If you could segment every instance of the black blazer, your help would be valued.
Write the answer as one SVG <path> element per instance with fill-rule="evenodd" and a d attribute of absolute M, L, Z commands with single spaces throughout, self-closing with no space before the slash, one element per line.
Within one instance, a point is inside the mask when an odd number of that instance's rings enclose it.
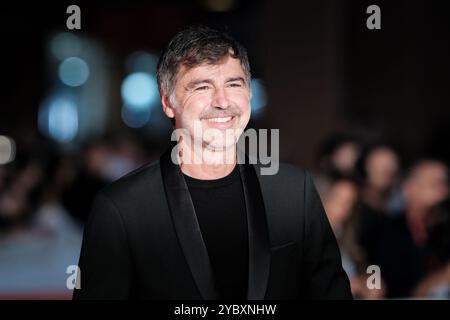
<path fill-rule="evenodd" d="M 81 272 L 81 289 L 74 291 L 73 299 L 127 299 L 131 298 L 150 299 L 220 299 L 189 191 L 179 166 L 172 163 L 169 150 L 160 159 L 133 172 L 106 187 L 96 196 L 91 213 L 85 227 L 79 265 Z M 249 250 L 248 299 L 297 299 L 302 298 L 325 299 L 352 299 L 348 278 L 342 267 L 338 246 L 310 175 L 306 172 L 281 163 L 277 175 L 260 175 L 260 165 L 240 164 L 239 168 L 243 187 L 247 213 Z"/>

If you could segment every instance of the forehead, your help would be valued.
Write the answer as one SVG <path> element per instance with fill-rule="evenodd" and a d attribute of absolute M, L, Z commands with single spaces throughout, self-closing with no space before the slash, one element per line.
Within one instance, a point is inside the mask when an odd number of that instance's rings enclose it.
<path fill-rule="evenodd" d="M 370 159 L 375 160 L 375 159 L 378 160 L 395 160 L 396 158 L 396 154 L 391 150 L 387 148 L 381 147 L 383 148 L 378 148 L 372 151 L 370 155 L 369 156 Z"/>
<path fill-rule="evenodd" d="M 417 176 L 420 178 L 425 179 L 440 179 L 445 178 L 447 173 L 446 170 L 445 166 L 444 166 L 440 164 L 437 163 L 433 164 L 424 164 L 422 168 L 418 168 Z"/>
<path fill-rule="evenodd" d="M 245 74 L 239 59 L 234 58 L 227 56 L 216 64 L 203 63 L 197 66 L 189 68 L 183 64 L 180 68 L 177 75 L 177 84 L 185 84 L 193 80 L 208 79 L 215 80 L 219 81 L 229 77 L 243 77 L 245 80 Z"/>

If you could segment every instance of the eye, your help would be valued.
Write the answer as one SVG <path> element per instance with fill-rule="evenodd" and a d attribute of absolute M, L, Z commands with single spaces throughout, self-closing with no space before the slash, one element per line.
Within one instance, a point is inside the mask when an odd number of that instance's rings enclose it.
<path fill-rule="evenodd" d="M 237 88 L 242 87 L 242 84 L 238 83 L 232 83 L 228 86 Z"/>
<path fill-rule="evenodd" d="M 201 86 L 196 88 L 195 87 L 195 91 L 203 91 L 209 89 L 209 87 L 207 86 Z"/>

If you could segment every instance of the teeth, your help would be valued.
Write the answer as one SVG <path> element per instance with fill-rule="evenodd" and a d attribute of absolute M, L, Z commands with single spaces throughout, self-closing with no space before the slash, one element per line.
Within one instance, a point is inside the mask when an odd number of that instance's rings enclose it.
<path fill-rule="evenodd" d="M 231 115 L 230 117 L 218 118 L 212 118 L 208 119 L 208 121 L 215 122 L 221 122 L 221 123 L 230 121 L 232 119 Z"/>

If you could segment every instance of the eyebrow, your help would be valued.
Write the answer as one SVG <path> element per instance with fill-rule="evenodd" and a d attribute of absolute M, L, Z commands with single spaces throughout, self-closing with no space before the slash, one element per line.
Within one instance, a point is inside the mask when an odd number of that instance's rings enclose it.
<path fill-rule="evenodd" d="M 195 87 L 200 84 L 213 84 L 213 81 L 210 79 L 198 79 L 200 80 L 195 80 L 191 81 L 186 85 L 186 89 L 191 89 Z"/>
<path fill-rule="evenodd" d="M 243 83 L 244 84 L 246 83 L 244 78 L 239 76 L 240 77 L 236 77 L 228 78 L 226 82 L 226 83 L 231 82 L 239 81 Z"/>
<path fill-rule="evenodd" d="M 214 83 L 214 81 L 210 79 L 199 79 L 197 80 L 193 80 L 189 82 L 186 86 L 186 89 L 191 89 L 195 87 L 200 84 L 209 84 L 213 85 Z M 237 77 L 231 77 L 226 79 L 225 83 L 233 82 L 238 81 L 243 82 L 241 83 L 246 84 L 245 80 L 243 77 L 239 76 Z"/>

